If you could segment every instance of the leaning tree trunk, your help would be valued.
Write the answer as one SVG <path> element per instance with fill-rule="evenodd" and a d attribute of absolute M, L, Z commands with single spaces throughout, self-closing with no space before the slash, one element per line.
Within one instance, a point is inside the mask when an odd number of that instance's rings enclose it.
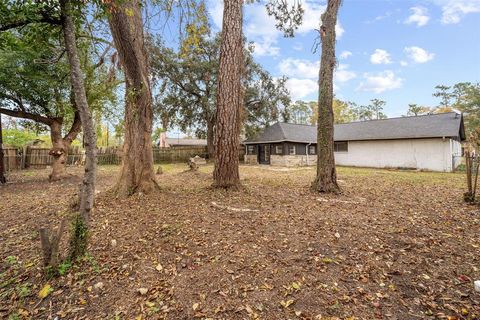
<path fill-rule="evenodd" d="M 62 19 L 62 23 L 65 45 L 70 67 L 70 76 L 75 99 L 75 103 L 79 113 L 83 130 L 86 158 L 84 178 L 80 190 L 80 200 L 79 213 L 76 217 L 70 244 L 70 255 L 72 259 L 81 256 L 85 253 L 87 244 L 88 226 L 90 214 L 93 208 L 95 191 L 96 169 L 96 138 L 94 125 L 91 112 L 89 108 L 78 54 L 76 44 L 75 27 L 71 10 L 71 0 L 60 0 Z"/>
<path fill-rule="evenodd" d="M 334 156 L 334 124 L 333 101 L 333 74 L 335 66 L 335 43 L 336 39 L 335 30 L 337 15 L 341 0 L 328 0 L 326 11 L 322 15 L 322 25 L 320 29 L 320 33 L 322 44 L 322 49 L 320 70 L 319 77 L 319 91 L 317 137 L 318 152 L 317 153 L 317 174 L 312 186 L 313 189 L 319 192 L 338 193 L 340 190 L 336 178 L 336 172 Z"/>
<path fill-rule="evenodd" d="M 155 178 L 153 164 L 153 156 L 151 139 L 153 120 L 153 107 L 150 83 L 148 62 L 144 39 L 140 2 L 136 0 L 119 2 L 112 1 L 108 3 L 109 7 L 109 23 L 115 45 L 119 55 L 126 81 L 125 131 L 123 153 L 123 162 L 119 179 L 115 188 L 116 193 L 120 195 L 130 195 L 137 192 L 148 193 L 158 188 Z"/>
<path fill-rule="evenodd" d="M 236 187 L 240 184 L 239 173 L 239 114 L 242 103 L 241 84 L 241 75 L 244 63 L 243 54 L 242 29 L 242 8 L 243 0 L 225 0 L 224 5 L 223 20 L 218 77 L 217 105 L 216 122 L 215 128 L 216 134 L 215 145 L 215 166 L 213 175 L 215 187 L 220 187 L 225 188 Z"/>

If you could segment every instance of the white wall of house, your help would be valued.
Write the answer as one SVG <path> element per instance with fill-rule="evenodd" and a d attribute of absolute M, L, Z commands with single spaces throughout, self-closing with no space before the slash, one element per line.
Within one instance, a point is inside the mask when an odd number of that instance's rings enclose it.
<path fill-rule="evenodd" d="M 350 166 L 389 168 L 411 168 L 449 172 L 453 170 L 453 163 L 454 155 L 460 155 L 461 151 L 461 146 L 458 141 L 448 138 L 433 138 L 431 139 L 415 139 L 393 140 L 357 141 L 349 141 L 348 146 L 348 152 L 335 152 L 336 165 Z"/>

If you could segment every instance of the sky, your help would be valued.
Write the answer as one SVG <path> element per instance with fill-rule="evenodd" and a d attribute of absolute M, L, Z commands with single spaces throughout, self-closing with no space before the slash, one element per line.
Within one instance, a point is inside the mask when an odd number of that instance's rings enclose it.
<path fill-rule="evenodd" d="M 405 115 L 410 103 L 433 107 L 438 105 L 438 98 L 433 97 L 435 86 L 441 84 L 452 85 L 458 82 L 480 82 L 480 0 L 343 0 L 338 16 L 336 54 L 338 62 L 335 73 L 334 84 L 335 95 L 341 99 L 355 102 L 360 105 L 367 105 L 371 99 L 378 98 L 386 101 L 385 113 L 390 117 Z M 287 85 L 294 100 L 318 100 L 318 74 L 321 49 L 314 51 L 320 20 L 326 1 L 314 0 L 300 0 L 305 10 L 303 23 L 298 29 L 294 38 L 284 38 L 282 33 L 276 30 L 274 18 L 268 16 L 263 2 L 245 5 L 244 12 L 244 34 L 255 46 L 254 56 L 256 60 L 275 77 L 286 75 L 289 79 Z M 223 4 L 222 0 L 209 0 L 208 7 L 214 30 L 221 30 Z"/>

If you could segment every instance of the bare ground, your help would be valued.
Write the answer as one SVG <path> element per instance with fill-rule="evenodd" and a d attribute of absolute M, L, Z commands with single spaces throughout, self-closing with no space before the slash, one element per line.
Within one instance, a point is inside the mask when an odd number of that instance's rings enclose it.
<path fill-rule="evenodd" d="M 465 205 L 462 201 L 464 177 L 459 174 L 412 172 L 365 169 L 339 168 L 339 177 L 344 194 L 336 197 L 316 194 L 308 191 L 314 172 L 313 168 L 294 170 L 271 170 L 267 167 L 241 167 L 243 189 L 233 192 L 211 189 L 211 166 L 203 167 L 199 173 L 182 172 L 186 165 L 167 165 L 158 180 L 162 191 L 151 195 L 139 195 L 126 199 L 116 199 L 106 191 L 113 185 L 117 167 L 100 167 L 98 193 L 88 257 L 75 266 L 61 265 L 61 276 L 49 280 L 42 272 L 39 245 L 38 226 L 57 226 L 80 182 L 81 169 L 70 169 L 74 176 L 61 182 L 46 183 L 48 171 L 28 171 L 11 175 L 9 185 L 0 188 L 0 318 L 21 319 L 190 319 L 196 318 L 233 319 L 480 319 L 480 294 L 474 291 L 473 281 L 480 278 L 480 211 L 478 207 Z M 45 299 L 39 298 L 38 293 L 47 284 L 53 288 Z"/>

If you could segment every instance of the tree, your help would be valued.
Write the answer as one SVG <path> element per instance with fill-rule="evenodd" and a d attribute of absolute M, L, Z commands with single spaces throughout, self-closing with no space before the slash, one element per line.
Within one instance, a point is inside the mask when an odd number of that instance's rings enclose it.
<path fill-rule="evenodd" d="M 431 112 L 430 108 L 422 106 L 420 106 L 416 104 L 409 104 L 409 107 L 407 112 L 407 116 L 417 116 L 427 114 Z"/>
<path fill-rule="evenodd" d="M 477 127 L 478 129 L 480 126 L 480 83 L 474 83 L 465 82 L 461 83 L 458 83 L 453 86 L 452 94 L 455 100 L 453 106 L 456 109 L 464 113 L 465 124 L 466 130 L 468 135 L 475 135 L 478 137 Z"/>
<path fill-rule="evenodd" d="M 165 131 L 169 125 L 178 125 L 183 132 L 193 128 L 197 137 L 206 137 L 209 157 L 214 159 L 214 137 L 216 117 L 216 101 L 218 65 L 220 50 L 220 34 L 213 36 L 207 31 L 203 36 L 199 37 L 195 32 L 196 44 L 193 48 L 188 47 L 182 43 L 180 51 L 176 53 L 173 49 L 165 47 L 158 38 L 149 40 L 149 49 L 154 87 L 154 112 L 158 115 Z M 290 104 L 290 96 L 285 84 L 286 80 L 284 77 L 275 79 L 258 64 L 254 60 L 250 48 L 244 49 L 245 61 L 245 70 L 242 76 L 242 84 L 245 89 L 245 96 L 241 116 L 241 122 L 247 137 L 253 136 L 266 126 L 275 121 L 283 114 Z M 184 41 L 189 43 L 192 36 L 187 30 L 187 37 Z"/>
<path fill-rule="evenodd" d="M 383 109 L 386 104 L 386 102 L 375 98 L 375 99 L 370 100 L 371 102 L 370 106 L 369 104 L 370 111 L 371 109 L 374 116 L 374 119 L 378 120 L 381 119 L 385 119 L 387 118 L 386 114 L 383 113 Z"/>
<path fill-rule="evenodd" d="M 313 116 L 313 112 L 316 112 L 311 108 L 312 104 L 311 104 L 307 102 L 298 100 L 288 110 L 289 114 L 290 120 L 292 123 L 301 124 L 310 124 Z M 316 102 L 314 108 L 316 109 Z"/>
<path fill-rule="evenodd" d="M 358 113 L 358 108 L 355 102 L 347 101 L 343 101 L 334 97 L 333 102 L 334 124 L 348 123 L 359 120 Z M 316 125 L 316 122 L 318 118 L 318 107 L 317 102 L 310 102 L 310 105 L 313 111 L 312 125 Z"/>
<path fill-rule="evenodd" d="M 451 101 L 453 97 L 453 95 L 449 92 L 451 88 L 450 86 L 442 85 L 438 85 L 434 88 L 438 90 L 432 96 L 437 97 L 441 99 L 441 100 L 437 108 L 440 108 L 444 110 L 450 110 L 451 106 Z"/>
<path fill-rule="evenodd" d="M 82 123 L 86 158 L 84 178 L 80 189 L 79 210 L 74 222 L 73 233 L 70 244 L 70 255 L 72 259 L 84 255 L 87 244 L 88 229 L 90 214 L 93 208 L 95 191 L 96 173 L 96 140 L 91 111 L 88 104 L 83 75 L 76 43 L 75 24 L 73 17 L 72 6 L 70 0 L 60 0 L 62 28 L 64 37 L 65 47 L 69 62 L 71 82 L 74 94 L 74 98 Z"/>
<path fill-rule="evenodd" d="M 69 82 L 64 80 L 68 77 L 68 64 L 62 57 L 61 45 L 58 41 L 59 31 L 57 27 L 30 25 L 25 27 L 20 31 L 5 31 L 0 37 L 3 44 L 0 50 L 0 69 L 5 70 L 0 75 L 0 113 L 13 117 L 31 120 L 47 126 L 50 130 L 52 145 L 50 153 L 54 160 L 49 180 L 58 180 L 65 176 L 65 166 L 68 148 L 81 130 L 81 121 L 76 105 L 73 100 L 71 89 Z M 65 124 L 70 128 L 63 134 Z"/>
<path fill-rule="evenodd" d="M 224 0 L 224 6 L 218 77 L 216 121 L 216 136 L 215 163 L 213 175 L 215 187 L 230 188 L 238 187 L 240 183 L 239 172 L 239 157 L 238 152 L 239 146 L 240 112 L 244 94 L 241 87 L 241 80 L 244 67 L 242 25 L 242 8 L 243 0 Z"/>
<path fill-rule="evenodd" d="M 115 2 L 111 0 L 105 1 L 108 11 L 108 18 L 113 40 L 119 56 L 121 65 L 125 76 L 125 107 L 124 138 L 122 167 L 115 188 L 116 193 L 120 195 L 131 195 L 139 192 L 148 193 L 158 189 L 154 174 L 152 145 L 151 141 L 153 122 L 153 105 L 147 52 L 145 46 L 141 8 L 141 4 L 139 0 Z"/>
<path fill-rule="evenodd" d="M 6 182 L 5 174 L 4 161 L 3 141 L 3 134 L 2 125 L 1 112 L 0 114 L 0 184 L 5 184 Z"/>
<path fill-rule="evenodd" d="M 318 123 L 317 130 L 317 145 L 318 149 L 317 156 L 317 168 L 316 177 L 312 185 L 312 189 L 319 192 L 338 193 L 340 189 L 337 183 L 336 171 L 334 155 L 334 125 L 333 102 L 333 74 L 336 61 L 335 58 L 335 45 L 336 37 L 335 28 L 337 20 L 337 15 L 341 0 L 328 0 L 326 10 L 321 16 L 322 24 L 319 31 L 322 44 L 321 62 L 320 66 L 319 81 Z"/>
<path fill-rule="evenodd" d="M 35 23 L 31 23 L 19 30 L 5 31 L 0 35 L 0 68 L 5 71 L 0 74 L 0 112 L 10 116 L 28 120 L 23 122 L 23 126 L 41 128 L 45 126 L 49 127 L 52 146 L 50 153 L 54 158 L 50 180 L 58 180 L 65 176 L 66 172 L 65 166 L 67 158 L 68 149 L 81 130 L 81 123 L 79 113 L 75 101 L 71 84 L 68 80 L 69 66 L 65 53 L 64 44 L 61 40 L 61 29 L 56 25 L 39 25 Z M 87 97 L 91 106 L 97 110 L 105 110 L 105 105 L 113 100 L 113 93 L 118 83 L 110 68 L 103 63 L 103 57 L 108 51 L 96 60 L 92 43 L 87 39 L 78 42 L 83 69 L 87 71 L 85 79 L 87 86 Z M 29 121 L 33 121 L 33 125 Z"/>

